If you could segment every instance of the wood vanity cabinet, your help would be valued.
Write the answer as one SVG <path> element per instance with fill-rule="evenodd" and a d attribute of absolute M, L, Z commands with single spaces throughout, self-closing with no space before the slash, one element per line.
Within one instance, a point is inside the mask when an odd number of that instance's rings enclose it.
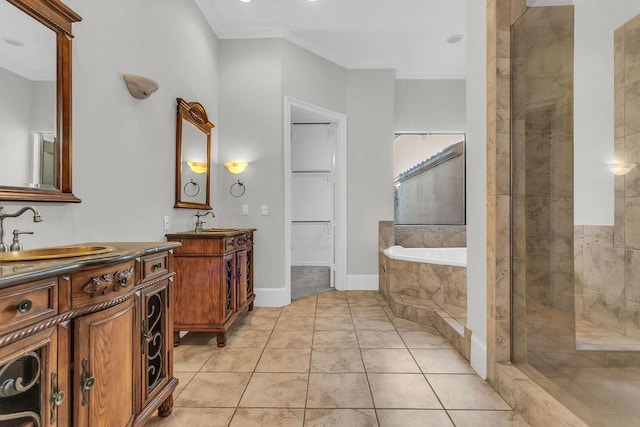
<path fill-rule="evenodd" d="M 0 427 L 17 426 L 143 426 L 157 409 L 163 417 L 171 413 L 173 403 L 172 394 L 178 382 L 173 376 L 172 314 L 170 308 L 173 277 L 171 250 L 121 258 L 117 261 L 94 262 L 48 278 L 3 286 L 0 276 L 0 411 Z"/>
<path fill-rule="evenodd" d="M 226 333 L 242 313 L 252 310 L 255 298 L 253 284 L 253 234 L 256 229 L 227 229 L 219 232 L 211 231 L 178 233 L 167 235 L 168 241 L 178 242 L 182 245 L 174 251 L 174 266 L 176 273 L 176 281 L 173 294 L 174 318 L 174 345 L 179 345 L 180 340 L 179 331 L 197 331 L 216 332 L 218 347 L 226 346 Z"/>

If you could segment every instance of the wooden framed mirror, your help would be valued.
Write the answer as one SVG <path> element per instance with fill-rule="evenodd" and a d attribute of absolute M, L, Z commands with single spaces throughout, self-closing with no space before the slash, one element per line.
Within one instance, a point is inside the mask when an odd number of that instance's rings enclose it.
<path fill-rule="evenodd" d="M 211 133 L 214 125 L 209 121 L 204 107 L 199 102 L 187 102 L 181 98 L 177 98 L 176 149 L 176 201 L 174 207 L 211 210 L 210 201 L 210 168 L 211 146 Z"/>
<path fill-rule="evenodd" d="M 0 175 L 0 200 L 72 202 L 81 202 L 72 192 L 72 169 L 71 84 L 72 64 L 71 59 L 72 23 L 81 21 L 81 17 L 58 0 L 0 0 L 0 27 L 5 35 L 0 43 L 0 91 L 3 95 L 0 100 Z"/>

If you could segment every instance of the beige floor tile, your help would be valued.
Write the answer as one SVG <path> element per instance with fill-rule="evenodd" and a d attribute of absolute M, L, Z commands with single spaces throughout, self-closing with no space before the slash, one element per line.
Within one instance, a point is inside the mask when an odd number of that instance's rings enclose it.
<path fill-rule="evenodd" d="M 173 394 L 173 398 L 176 399 L 179 395 L 189 383 L 196 373 L 194 372 L 174 372 L 174 377 L 178 379 L 178 384 Z"/>
<path fill-rule="evenodd" d="M 309 379 L 309 383 L 307 400 L 306 405 L 307 408 L 373 408 L 373 404 L 368 385 L 366 374 L 349 373 L 329 374 L 311 373 Z"/>
<path fill-rule="evenodd" d="M 402 373 L 421 373 L 420 369 L 407 349 L 361 349 L 366 371 L 369 372 Z"/>
<path fill-rule="evenodd" d="M 350 309 L 351 315 L 354 317 L 377 318 L 385 320 L 389 320 L 387 314 L 382 307 L 376 306 L 351 306 Z"/>
<path fill-rule="evenodd" d="M 233 418 L 229 427 L 302 427 L 304 419 L 304 409 L 272 409 L 250 408 L 238 408 Z"/>
<path fill-rule="evenodd" d="M 455 350 L 449 349 L 412 349 L 410 350 L 423 373 L 450 373 L 454 374 L 465 373 L 473 374 L 474 370 L 470 366 L 468 362 Z"/>
<path fill-rule="evenodd" d="M 437 331 L 427 331 L 419 330 L 417 331 L 400 331 L 399 333 L 408 348 L 438 348 L 451 349 L 454 347 Z"/>
<path fill-rule="evenodd" d="M 375 318 L 357 317 L 353 317 L 353 323 L 356 330 L 388 331 L 394 331 L 396 330 L 394 326 L 388 318 L 382 319 Z"/>
<path fill-rule="evenodd" d="M 217 334 L 213 332 L 188 332 L 185 336 L 181 337 L 181 345 L 204 345 L 215 346 L 217 345 L 216 336 Z"/>
<path fill-rule="evenodd" d="M 406 348 L 406 347 L 399 334 L 395 331 L 365 331 L 357 330 L 356 332 L 360 348 Z"/>
<path fill-rule="evenodd" d="M 251 373 L 198 373 L 194 377 L 182 392 L 175 402 L 175 407 L 236 407 L 251 377 Z"/>
<path fill-rule="evenodd" d="M 361 354 L 359 349 L 343 349 L 337 348 L 319 349 L 313 349 L 311 360 L 311 372 L 323 372 L 327 373 L 348 372 L 354 373 L 361 372 L 365 372 Z"/>
<path fill-rule="evenodd" d="M 336 307 L 350 307 L 346 298 L 318 298 L 317 305 L 317 307 L 323 307 L 327 306 Z"/>
<path fill-rule="evenodd" d="M 250 347 L 257 348 L 264 348 L 271 333 L 270 331 L 241 330 L 233 331 L 227 336 L 226 348 L 246 348 Z"/>
<path fill-rule="evenodd" d="M 454 427 L 445 410 L 422 410 L 382 409 L 384 410 L 376 410 L 380 427 Z M 491 425 L 489 424 L 476 424 L 476 426 Z"/>
<path fill-rule="evenodd" d="M 415 322 L 398 317 L 396 317 L 392 322 L 398 331 L 437 331 L 436 329 L 428 325 L 423 324 Z"/>
<path fill-rule="evenodd" d="M 256 372 L 282 372 L 280 373 L 288 372 L 295 373 L 308 372 L 310 364 L 311 348 L 267 348 L 264 351 L 256 368 Z"/>
<path fill-rule="evenodd" d="M 255 307 L 253 311 L 251 311 L 249 315 L 251 315 L 257 317 L 279 317 L 282 311 L 282 307 Z"/>
<path fill-rule="evenodd" d="M 528 426 L 524 419 L 516 413 L 512 411 L 490 411 L 456 410 L 447 411 L 457 427 L 462 427 L 489 426 L 496 427 L 524 427 Z"/>
<path fill-rule="evenodd" d="M 262 348 L 221 348 L 215 350 L 212 355 L 202 369 L 201 372 L 253 372 L 259 360 L 263 350 Z"/>
<path fill-rule="evenodd" d="M 181 408 L 175 407 L 169 417 L 159 417 L 156 413 L 146 425 L 156 427 L 222 427 L 226 427 L 234 413 L 235 408 Z"/>
<path fill-rule="evenodd" d="M 394 408 L 405 409 L 443 409 L 436 396 L 422 374 L 368 374 L 369 382 L 374 401 L 375 407 L 379 409 L 390 409 Z"/>
<path fill-rule="evenodd" d="M 329 292 L 324 292 L 317 295 L 318 299 L 318 301 L 326 299 L 339 299 L 346 300 L 347 296 L 345 292 L 341 291 L 331 291 Z"/>
<path fill-rule="evenodd" d="M 237 329 L 248 330 L 256 330 L 271 331 L 274 327 L 278 318 L 276 317 L 247 316 L 240 321 L 236 327 Z"/>
<path fill-rule="evenodd" d="M 267 348 L 311 348 L 313 340 L 313 334 L 308 331 L 294 331 L 276 330 L 271 335 L 267 344 Z"/>
<path fill-rule="evenodd" d="M 355 331 L 319 331 L 315 330 L 313 337 L 313 348 L 358 348 L 358 343 Z"/>
<path fill-rule="evenodd" d="M 304 408 L 306 396 L 308 380 L 308 374 L 292 373 L 254 373 L 250 381 L 240 402 L 239 407 L 278 408 Z"/>
<path fill-rule="evenodd" d="M 287 307 L 306 306 L 315 306 L 317 302 L 317 295 L 307 297 L 303 298 L 292 301 L 292 303 Z"/>
<path fill-rule="evenodd" d="M 351 315 L 350 311 L 348 306 L 332 306 L 324 305 L 316 307 L 316 317 L 347 317 Z"/>
<path fill-rule="evenodd" d="M 375 298 L 363 298 L 355 297 L 357 298 L 348 297 L 348 302 L 351 307 L 356 306 L 380 306 L 380 302 Z"/>
<path fill-rule="evenodd" d="M 435 392 L 441 401 L 445 409 L 486 409 L 507 410 L 511 409 L 507 403 L 498 395 L 490 385 L 475 374 L 446 375 L 442 374 L 427 374 L 426 377 Z"/>
<path fill-rule="evenodd" d="M 316 308 L 315 305 L 311 306 L 312 305 L 306 305 L 290 305 L 283 308 L 281 313 L 280 318 L 285 317 L 315 317 L 315 312 Z"/>
<path fill-rule="evenodd" d="M 179 372 L 198 372 L 211 356 L 217 347 L 193 345 L 180 345 L 174 349 L 174 371 Z"/>
<path fill-rule="evenodd" d="M 334 331 L 355 330 L 350 316 L 343 316 L 341 317 L 317 317 L 315 323 L 315 330 L 327 330 Z"/>
<path fill-rule="evenodd" d="M 275 327 L 275 330 L 293 330 L 312 331 L 314 328 L 315 317 L 307 316 L 293 316 L 283 317 L 284 313 L 278 320 Z"/>
<path fill-rule="evenodd" d="M 375 411 L 371 409 L 308 409 L 305 414 L 305 427 L 326 427 L 330 426 L 339 427 L 374 427 L 378 425 L 376 418 Z"/>

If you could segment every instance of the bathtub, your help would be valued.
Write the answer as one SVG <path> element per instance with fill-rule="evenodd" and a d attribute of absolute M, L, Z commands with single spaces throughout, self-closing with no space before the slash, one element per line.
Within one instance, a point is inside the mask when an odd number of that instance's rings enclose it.
<path fill-rule="evenodd" d="M 383 254 L 392 259 L 404 261 L 451 266 L 458 267 L 466 267 L 467 253 L 467 248 L 405 248 L 401 246 L 393 246 L 383 250 Z"/>
<path fill-rule="evenodd" d="M 393 246 L 380 251 L 379 284 L 379 290 L 386 297 L 389 292 L 411 297 L 422 304 L 427 305 L 435 303 L 456 318 L 466 317 L 467 293 L 466 264 L 466 248 L 405 248 L 401 246 Z"/>

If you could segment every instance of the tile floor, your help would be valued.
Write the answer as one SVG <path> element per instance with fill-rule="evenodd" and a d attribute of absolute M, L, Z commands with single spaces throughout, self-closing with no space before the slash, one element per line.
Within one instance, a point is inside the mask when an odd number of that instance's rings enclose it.
<path fill-rule="evenodd" d="M 183 338 L 182 345 L 175 349 L 175 371 L 180 383 L 176 392 L 173 415 L 164 419 L 153 417 L 149 426 L 224 426 L 239 427 L 262 426 L 362 426 L 401 427 L 458 426 L 527 426 L 521 417 L 514 413 L 492 388 L 478 377 L 466 362 L 435 329 L 393 316 L 387 304 L 377 292 L 354 291 L 342 292 L 333 291 L 299 300 L 284 308 L 257 308 L 231 329 L 225 348 L 216 348 L 215 334 L 191 333 Z"/>

